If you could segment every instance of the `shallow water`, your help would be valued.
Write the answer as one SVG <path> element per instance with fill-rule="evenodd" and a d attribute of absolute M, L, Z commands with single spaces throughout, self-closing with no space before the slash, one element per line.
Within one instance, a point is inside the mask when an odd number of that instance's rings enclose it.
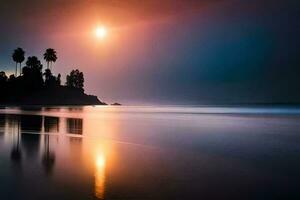
<path fill-rule="evenodd" d="M 300 109 L 291 107 L 125 107 L 99 106 L 94 107 L 4 108 L 0 109 L 0 194 L 2 199 L 142 199 L 299 199 L 300 195 L 298 184 L 300 176 Z"/>

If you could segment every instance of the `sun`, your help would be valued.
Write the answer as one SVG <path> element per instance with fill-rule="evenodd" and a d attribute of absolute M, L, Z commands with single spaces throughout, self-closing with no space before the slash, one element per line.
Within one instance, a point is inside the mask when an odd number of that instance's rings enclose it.
<path fill-rule="evenodd" d="M 106 37 L 107 35 L 107 29 L 105 27 L 101 26 L 97 27 L 95 30 L 95 34 L 97 38 L 102 39 Z"/>

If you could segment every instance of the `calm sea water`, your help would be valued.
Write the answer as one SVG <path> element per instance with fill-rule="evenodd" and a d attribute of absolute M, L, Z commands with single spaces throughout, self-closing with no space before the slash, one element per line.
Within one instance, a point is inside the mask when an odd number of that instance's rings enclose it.
<path fill-rule="evenodd" d="M 286 108 L 282 107 L 171 107 L 123 107 L 102 106 L 98 107 L 58 107 L 4 108 L 0 109 L 0 199 L 68 199 L 72 200 L 107 199 L 295 199 L 300 199 L 299 181 L 300 177 L 300 109 L 291 107 Z"/>

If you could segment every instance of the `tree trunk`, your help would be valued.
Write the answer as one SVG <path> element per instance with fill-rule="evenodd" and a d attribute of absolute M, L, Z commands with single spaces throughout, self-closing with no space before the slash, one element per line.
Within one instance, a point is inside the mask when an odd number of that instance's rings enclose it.
<path fill-rule="evenodd" d="M 20 64 L 20 77 L 22 73 L 21 64 L 20 62 Z"/>

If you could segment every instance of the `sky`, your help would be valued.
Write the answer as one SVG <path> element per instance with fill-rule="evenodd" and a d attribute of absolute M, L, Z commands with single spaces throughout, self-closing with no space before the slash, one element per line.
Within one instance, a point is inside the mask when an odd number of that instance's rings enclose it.
<path fill-rule="evenodd" d="M 13 72 L 15 65 L 11 58 L 13 50 L 21 46 L 26 52 L 26 56 L 36 55 L 41 59 L 46 48 L 54 48 L 58 54 L 58 59 L 53 68 L 54 74 L 61 73 L 63 77 L 73 69 L 77 68 L 85 73 L 85 93 L 97 95 L 101 100 L 111 103 L 118 102 L 129 105 L 146 104 L 212 104 L 245 103 L 300 102 L 300 38 L 300 3 L 296 0 L 271 1 L 251 0 L 146 0 L 142 1 L 136 0 L 23 0 L 2 0 L 0 6 L 0 69 L 9 74 Z M 105 26 L 108 34 L 104 39 L 97 39 L 94 33 L 97 26 Z"/>

